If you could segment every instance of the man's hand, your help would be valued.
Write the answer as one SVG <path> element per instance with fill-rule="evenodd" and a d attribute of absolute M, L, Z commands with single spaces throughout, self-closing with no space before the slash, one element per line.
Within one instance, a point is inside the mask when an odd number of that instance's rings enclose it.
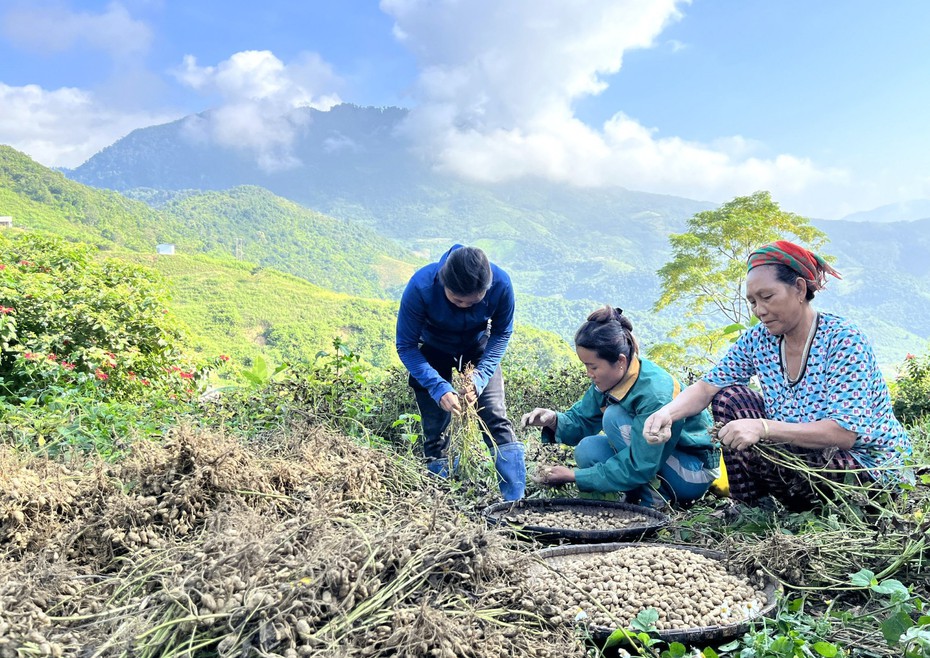
<path fill-rule="evenodd" d="M 440 400 L 439 405 L 444 411 L 458 415 L 462 414 L 462 409 L 460 404 L 458 392 L 447 392 Z"/>
<path fill-rule="evenodd" d="M 556 412 L 543 408 L 537 408 L 523 415 L 521 419 L 521 427 L 545 427 L 555 431 L 557 427 L 558 418 Z"/>

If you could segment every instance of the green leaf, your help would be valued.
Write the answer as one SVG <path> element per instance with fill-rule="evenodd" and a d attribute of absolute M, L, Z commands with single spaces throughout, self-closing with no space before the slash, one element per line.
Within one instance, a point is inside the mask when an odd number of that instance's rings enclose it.
<path fill-rule="evenodd" d="M 263 380 L 267 380 L 269 371 L 267 362 L 261 355 L 255 357 L 251 371 L 256 376 Z"/>
<path fill-rule="evenodd" d="M 908 599 L 910 595 L 909 589 L 896 579 L 887 579 L 878 584 L 872 585 L 871 590 L 879 594 L 892 595 L 892 599 L 898 602 Z"/>
<path fill-rule="evenodd" d="M 814 643 L 813 648 L 817 653 L 825 658 L 832 658 L 837 655 L 838 651 L 837 647 L 831 643 L 821 641 Z"/>
<path fill-rule="evenodd" d="M 243 370 L 241 373 L 243 377 L 253 384 L 260 386 L 264 384 L 265 380 L 255 374 L 251 371 L 247 370 Z"/>
<path fill-rule="evenodd" d="M 678 642 L 672 642 L 669 646 L 667 651 L 663 652 L 663 656 L 667 656 L 670 658 L 683 658 L 686 653 L 686 647 L 682 644 Z"/>
<path fill-rule="evenodd" d="M 623 629 L 617 629 L 610 634 L 605 642 L 605 648 L 615 646 L 629 638 L 629 633 Z"/>
<path fill-rule="evenodd" d="M 648 608 L 641 611 L 631 623 L 631 627 L 635 630 L 649 632 L 655 629 L 655 624 L 659 618 L 658 612 L 653 608 Z"/>
<path fill-rule="evenodd" d="M 914 623 L 910 618 L 908 614 L 901 610 L 884 621 L 881 625 L 882 633 L 889 646 L 894 646 L 899 642 L 901 635 L 905 633 Z"/>
<path fill-rule="evenodd" d="M 738 640 L 735 640 L 729 643 L 719 646 L 720 651 L 732 651 L 738 648 L 740 644 Z"/>
<path fill-rule="evenodd" d="M 860 571 L 850 575 L 850 582 L 857 587 L 870 587 L 873 585 L 877 584 L 874 572 L 866 569 L 861 569 Z"/>
<path fill-rule="evenodd" d="M 718 654 L 711 648 L 707 647 L 701 651 L 701 655 L 705 658 L 719 658 Z M 722 651 L 724 647 L 720 647 Z M 738 641 L 736 644 L 738 645 Z"/>

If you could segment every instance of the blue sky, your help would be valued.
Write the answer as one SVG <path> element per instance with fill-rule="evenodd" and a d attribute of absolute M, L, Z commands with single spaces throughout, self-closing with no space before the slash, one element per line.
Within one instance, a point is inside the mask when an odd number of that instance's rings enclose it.
<path fill-rule="evenodd" d="M 885 3 L 857 0 L 572 0 L 329 0 L 243 2 L 239 0 L 0 0 L 0 139 L 50 166 L 74 166 L 135 128 L 169 121 L 210 108 L 218 109 L 203 135 L 252 152 L 269 169 L 292 165 L 288 150 L 301 127 L 284 118 L 296 106 L 327 109 L 337 102 L 411 107 L 407 128 L 415 148 L 435 166 L 460 175 L 489 181 L 535 176 L 586 186 L 614 185 L 717 202 L 767 188 L 785 208 L 813 217 L 834 218 L 883 204 L 930 197 L 930 38 L 930 3 L 920 0 Z"/>

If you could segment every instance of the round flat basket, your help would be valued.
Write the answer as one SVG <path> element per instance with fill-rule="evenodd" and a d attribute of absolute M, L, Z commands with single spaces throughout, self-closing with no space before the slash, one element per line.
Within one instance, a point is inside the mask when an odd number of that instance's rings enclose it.
<path fill-rule="evenodd" d="M 776 595 L 780 588 L 776 581 L 766 577 L 761 595 L 765 600 L 761 608 L 755 611 L 752 617 L 728 624 L 689 628 L 658 630 L 657 634 L 663 641 L 688 643 L 724 640 L 744 634 L 752 624 L 772 611 L 777 604 Z M 587 556 L 635 547 L 664 548 L 688 551 L 725 563 L 726 555 L 718 551 L 683 545 L 652 543 L 622 542 L 579 546 L 567 545 L 541 549 L 535 553 L 548 568 L 558 572 L 560 566 L 571 560 L 583 559 Z M 596 641 L 605 641 L 616 629 L 604 626 L 590 624 L 586 627 Z"/>
<path fill-rule="evenodd" d="M 572 498 L 540 498 L 498 503 L 488 507 L 482 512 L 489 524 L 511 527 L 518 536 L 525 536 L 548 542 L 568 541 L 578 543 L 591 543 L 639 540 L 653 534 L 668 523 L 668 516 L 650 508 L 625 503 Z M 566 511 L 595 517 L 609 525 L 615 518 L 615 527 L 600 529 L 561 528 L 543 524 L 520 525 L 508 520 L 508 515 L 513 516 L 522 512 L 532 512 L 540 515 Z"/>

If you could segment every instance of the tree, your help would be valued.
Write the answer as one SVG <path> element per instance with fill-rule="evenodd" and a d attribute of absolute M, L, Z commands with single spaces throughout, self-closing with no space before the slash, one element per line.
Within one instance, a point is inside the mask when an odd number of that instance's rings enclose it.
<path fill-rule="evenodd" d="M 741 330 L 751 325 L 755 319 L 743 294 L 747 260 L 752 251 L 762 245 L 776 240 L 787 239 L 816 249 L 826 242 L 826 235 L 802 216 L 781 210 L 768 191 L 759 191 L 750 196 L 737 197 L 714 210 L 697 213 L 688 220 L 687 232 L 670 235 L 673 258 L 658 271 L 662 292 L 654 307 L 655 312 L 673 305 L 683 305 L 682 323 L 669 333 L 674 342 L 657 344 L 648 350 L 650 357 L 677 371 L 692 373 L 713 363 L 723 347 Z"/>

